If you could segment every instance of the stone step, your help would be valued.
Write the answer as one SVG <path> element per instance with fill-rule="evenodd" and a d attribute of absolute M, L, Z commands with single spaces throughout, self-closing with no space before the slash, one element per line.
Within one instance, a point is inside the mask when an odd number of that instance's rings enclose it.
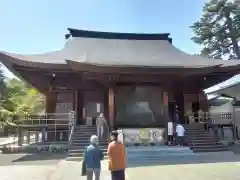
<path fill-rule="evenodd" d="M 66 158 L 66 161 L 82 161 L 83 160 L 83 156 L 78 157 L 74 156 L 70 156 Z M 107 159 L 109 157 L 105 156 L 104 155 L 104 159 Z"/>
<path fill-rule="evenodd" d="M 216 139 L 212 137 L 208 136 L 204 136 L 206 137 L 186 137 L 183 139 L 191 141 L 196 140 L 207 140 L 216 141 Z"/>
<path fill-rule="evenodd" d="M 90 129 L 97 129 L 97 127 L 95 126 L 79 126 L 74 128 L 77 130 Z"/>
<path fill-rule="evenodd" d="M 185 133 L 210 133 L 208 131 L 202 130 L 186 130 Z"/>
<path fill-rule="evenodd" d="M 184 142 L 191 143 L 203 143 L 206 142 L 204 143 L 215 142 L 219 142 L 216 140 L 211 138 L 207 139 L 206 138 L 204 139 L 184 139 Z"/>
<path fill-rule="evenodd" d="M 197 142 L 193 143 L 191 142 L 187 144 L 189 145 L 187 146 L 205 146 L 218 145 L 223 145 L 219 142 Z"/>
<path fill-rule="evenodd" d="M 84 151 L 81 151 L 77 152 L 69 152 L 68 155 L 70 157 L 76 156 L 77 157 L 84 156 Z M 103 152 L 105 157 L 107 154 L 107 150 L 104 150 Z"/>
<path fill-rule="evenodd" d="M 209 131 L 201 130 L 186 130 L 185 133 L 209 133 Z"/>
<path fill-rule="evenodd" d="M 89 131 L 91 130 L 87 131 L 75 131 L 74 133 L 77 135 L 81 135 L 85 134 L 90 135 L 96 135 L 97 131 L 98 130 L 94 131 L 96 130 L 92 131 L 93 130 Z"/>
<path fill-rule="evenodd" d="M 90 140 L 88 139 L 74 139 L 73 138 L 72 143 L 85 143 L 89 144 L 90 142 Z M 105 140 L 100 140 L 99 143 L 100 144 L 105 143 L 109 143 Z"/>
<path fill-rule="evenodd" d="M 76 133 L 72 136 L 75 137 L 80 137 L 85 138 L 89 138 L 93 135 L 96 135 L 96 133 Z"/>
<path fill-rule="evenodd" d="M 185 130 L 197 130 L 195 131 L 200 130 L 205 130 L 205 128 L 203 127 L 189 128 L 191 127 L 185 127 Z"/>
<path fill-rule="evenodd" d="M 197 146 L 191 147 L 189 148 L 196 150 L 209 149 L 216 149 L 227 148 L 225 146 L 221 145 L 217 144 L 219 145 L 207 145 L 203 146 L 205 145 L 201 146 Z"/>
<path fill-rule="evenodd" d="M 72 148 L 79 147 L 84 147 L 89 146 L 89 143 L 73 143 L 73 145 L 72 143 L 70 147 L 74 147 Z M 106 143 L 103 143 L 99 144 L 99 147 L 103 147 L 102 146 L 106 147 L 109 145 Z"/>
<path fill-rule="evenodd" d="M 222 144 L 217 141 L 214 141 L 210 140 L 212 141 L 208 140 L 210 141 L 203 140 L 200 140 L 196 141 L 185 141 L 188 145 L 195 144 L 195 145 L 200 144 Z"/>
<path fill-rule="evenodd" d="M 151 154 L 147 154 L 135 155 L 137 154 L 133 155 L 127 155 L 127 161 L 131 160 L 135 160 L 133 159 L 137 160 L 148 159 L 148 160 L 153 159 L 157 159 L 167 157 L 171 157 L 171 158 L 175 157 L 179 156 L 177 157 L 188 156 L 194 156 L 194 152 L 192 150 L 191 152 L 175 153 L 160 153 L 155 155 Z"/>
<path fill-rule="evenodd" d="M 68 152 L 73 152 L 74 153 L 79 152 L 83 152 L 84 151 L 86 146 L 85 147 L 73 148 L 69 148 Z M 104 146 L 99 147 L 104 151 L 108 150 L 107 149 L 107 148 L 108 147 Z"/>
<path fill-rule="evenodd" d="M 89 146 L 89 144 L 73 144 L 68 148 L 71 149 L 85 149 L 85 147 Z M 109 145 L 105 144 L 100 144 L 99 147 L 106 147 Z"/>
<path fill-rule="evenodd" d="M 188 136 L 192 137 L 190 136 L 199 137 L 204 137 L 208 136 L 212 137 L 212 135 L 208 133 L 199 133 L 201 134 L 197 133 L 196 134 L 190 133 L 186 133 L 185 136 L 190 137 Z"/>
<path fill-rule="evenodd" d="M 222 144 L 215 139 L 215 137 L 203 128 L 186 128 L 185 136 L 184 138 L 185 142 L 187 142 L 189 147 L 195 152 L 216 152 L 224 150 L 224 151 L 227 150 Z"/>
<path fill-rule="evenodd" d="M 72 140 L 88 140 L 89 142 L 90 138 L 91 137 L 83 136 L 79 137 L 81 136 L 73 136 Z"/>
<path fill-rule="evenodd" d="M 89 136 L 93 135 L 97 133 L 97 131 L 77 131 L 73 133 L 75 134 L 73 135 L 77 135 L 75 136 L 80 135 L 89 135 Z"/>
<path fill-rule="evenodd" d="M 210 139 L 215 140 L 215 138 L 211 136 L 185 136 L 184 139 L 188 139 L 192 140 L 193 139 L 198 139 L 196 140 L 201 139 Z"/>
<path fill-rule="evenodd" d="M 216 145 L 213 144 L 211 145 L 204 145 L 198 146 L 200 145 L 197 146 L 193 146 L 189 148 L 193 149 L 212 149 L 225 148 L 223 145 L 219 144 L 214 144 Z"/>
<path fill-rule="evenodd" d="M 141 159 L 151 159 L 151 158 L 155 159 L 163 157 L 174 156 L 181 156 L 194 155 L 193 151 L 191 150 L 187 147 L 177 147 L 179 146 L 174 147 L 162 146 L 164 147 L 158 146 L 156 147 L 141 147 L 135 148 L 137 147 L 126 148 L 127 159 L 130 160 L 136 159 L 134 160 Z"/>
<path fill-rule="evenodd" d="M 203 152 L 201 153 L 208 152 L 215 152 L 228 151 L 228 149 L 224 147 L 220 147 L 222 148 L 206 148 L 208 149 L 204 148 L 195 148 L 193 151 L 196 153 L 200 153 Z"/>

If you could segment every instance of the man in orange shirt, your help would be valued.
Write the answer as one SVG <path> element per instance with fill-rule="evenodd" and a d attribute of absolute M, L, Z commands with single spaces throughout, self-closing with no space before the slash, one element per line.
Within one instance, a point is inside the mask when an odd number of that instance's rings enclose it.
<path fill-rule="evenodd" d="M 119 141 L 118 140 L 118 132 L 116 131 L 112 131 L 111 133 L 111 137 L 110 137 L 112 141 L 108 146 L 108 151 L 109 165 L 109 169 L 111 172 L 111 174 L 112 180 L 125 180 L 125 175 L 126 161 L 125 148 L 123 144 Z"/>

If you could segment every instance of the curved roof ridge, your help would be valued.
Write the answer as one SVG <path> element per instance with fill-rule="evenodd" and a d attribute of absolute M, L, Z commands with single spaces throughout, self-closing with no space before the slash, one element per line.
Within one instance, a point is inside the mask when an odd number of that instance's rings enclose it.
<path fill-rule="evenodd" d="M 99 31 L 83 30 L 68 28 L 68 30 L 71 36 L 74 37 L 83 37 L 90 38 L 109 39 L 116 39 L 135 40 L 165 40 L 171 42 L 172 42 L 172 38 L 169 37 L 170 33 L 133 33 L 115 32 L 109 32 Z"/>

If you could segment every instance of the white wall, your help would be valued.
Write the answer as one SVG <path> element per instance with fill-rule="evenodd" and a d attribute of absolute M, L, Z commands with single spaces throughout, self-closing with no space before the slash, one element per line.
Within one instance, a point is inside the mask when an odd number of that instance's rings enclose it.
<path fill-rule="evenodd" d="M 233 112 L 233 107 L 231 102 L 224 104 L 220 106 L 214 106 L 210 107 L 209 111 L 211 115 L 212 114 L 218 114 L 224 112 Z"/>

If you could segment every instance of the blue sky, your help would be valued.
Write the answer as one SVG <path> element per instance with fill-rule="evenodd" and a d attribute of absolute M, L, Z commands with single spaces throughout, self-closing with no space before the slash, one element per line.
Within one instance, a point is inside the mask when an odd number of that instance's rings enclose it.
<path fill-rule="evenodd" d="M 200 18 L 203 5 L 206 0 L 67 0 L 38 0 L 40 1 L 26 0 L 19 1 L 13 0 L 0 0 L 0 50 L 16 53 L 30 54 L 35 53 L 41 53 L 62 48 L 64 44 L 64 35 L 69 27 L 73 28 L 104 31 L 129 32 L 154 33 L 170 33 L 173 40 L 173 44 L 178 48 L 190 54 L 199 53 L 200 47 L 189 39 L 193 36 L 192 30 L 188 27 Z M 6 76 L 12 76 L 9 72 L 5 70 Z"/>

